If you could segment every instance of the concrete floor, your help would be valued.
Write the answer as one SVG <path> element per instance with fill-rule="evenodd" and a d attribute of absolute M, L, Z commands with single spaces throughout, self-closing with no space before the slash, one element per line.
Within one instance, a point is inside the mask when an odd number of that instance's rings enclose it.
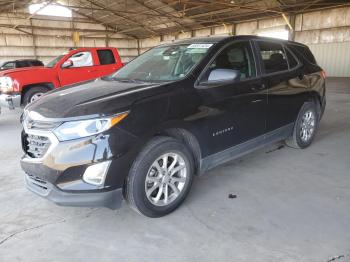
<path fill-rule="evenodd" d="M 24 188 L 22 172 L 19 165 L 19 159 L 21 155 L 19 113 L 4 110 L 0 118 L 0 262 L 15 261 L 37 262 L 58 261 L 213 261 L 281 262 L 295 261 L 302 262 L 350 261 L 350 79 L 330 79 L 328 85 L 328 105 L 318 133 L 313 145 L 304 151 L 285 147 L 280 149 L 276 146 L 254 153 L 215 169 L 196 179 L 190 195 L 183 205 L 171 215 L 158 219 L 150 219 L 139 215 L 131 210 L 124 204 L 120 210 L 114 211 L 102 208 L 82 208 L 60 207 L 36 196 Z M 237 198 L 228 198 L 228 193 L 237 194 Z"/>

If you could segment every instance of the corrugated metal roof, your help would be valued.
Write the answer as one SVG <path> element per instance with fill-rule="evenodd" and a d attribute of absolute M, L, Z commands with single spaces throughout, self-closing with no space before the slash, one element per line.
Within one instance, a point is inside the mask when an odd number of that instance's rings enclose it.
<path fill-rule="evenodd" d="M 58 0 L 53 2 L 68 7 L 73 10 L 75 16 L 104 25 L 109 30 L 138 38 L 142 38 L 196 29 L 238 22 L 246 20 L 276 16 L 281 16 L 282 13 L 290 14 L 303 12 L 316 9 L 349 4 L 349 0 L 335 0 L 331 1 L 321 0 L 307 0 L 303 1 L 293 0 L 220 0 L 216 1 L 202 0 L 197 1 L 191 0 L 68 0 Z M 31 3 L 45 2 L 44 1 L 16 0 L 0 0 L 0 12 L 26 12 L 26 7 Z"/>

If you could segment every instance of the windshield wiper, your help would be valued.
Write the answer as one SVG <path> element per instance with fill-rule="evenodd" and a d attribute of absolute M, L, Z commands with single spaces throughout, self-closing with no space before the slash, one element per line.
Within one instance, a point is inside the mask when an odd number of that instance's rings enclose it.
<path fill-rule="evenodd" d="M 119 79 L 115 77 L 114 77 L 110 79 L 112 79 L 112 80 L 125 83 L 143 83 L 145 82 L 137 79 Z"/>

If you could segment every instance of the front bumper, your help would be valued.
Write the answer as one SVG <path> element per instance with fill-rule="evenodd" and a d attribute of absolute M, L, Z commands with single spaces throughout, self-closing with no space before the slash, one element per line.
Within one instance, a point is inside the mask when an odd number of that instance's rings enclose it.
<path fill-rule="evenodd" d="M 116 209 L 120 208 L 122 203 L 123 197 L 122 189 L 121 188 L 108 191 L 83 193 L 71 192 L 66 192 L 59 189 L 56 186 L 37 177 L 29 175 L 26 175 L 25 178 L 27 188 L 38 195 L 47 199 L 59 205 L 64 206 L 94 207 L 99 207 L 103 206 L 112 209 Z"/>
<path fill-rule="evenodd" d="M 25 128 L 22 137 L 22 142 L 23 148 L 26 153 L 21 160 L 21 166 L 26 174 L 26 183 L 29 190 L 39 195 L 60 205 L 71 206 L 102 206 L 114 209 L 119 208 L 123 199 L 122 190 L 128 171 L 133 159 L 130 154 L 117 148 L 127 148 L 124 143 L 130 143 L 130 135 L 117 129 L 113 130 L 109 133 L 68 141 L 60 142 L 51 131 L 37 130 L 29 129 Z M 84 181 L 83 176 L 89 166 L 109 160 L 110 164 L 106 172 L 104 184 L 100 186 L 90 184 Z M 29 141 L 26 145 L 26 139 L 28 139 L 28 135 L 35 135 L 37 140 L 41 137 L 46 137 L 45 143 L 49 143 L 46 150 L 43 155 L 33 156 L 28 149 Z"/>
<path fill-rule="evenodd" d="M 13 95 L 5 94 L 0 94 L 0 106 L 7 107 L 10 109 L 15 109 L 16 107 L 20 107 L 21 103 L 21 95 L 19 94 L 11 94 Z"/>

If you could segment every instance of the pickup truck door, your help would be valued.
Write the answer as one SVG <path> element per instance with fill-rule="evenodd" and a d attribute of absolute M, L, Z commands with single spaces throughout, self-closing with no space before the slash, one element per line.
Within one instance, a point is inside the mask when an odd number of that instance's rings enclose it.
<path fill-rule="evenodd" d="M 96 67 L 96 74 L 100 77 L 104 76 L 109 75 L 115 72 L 120 68 L 122 67 L 122 64 L 120 60 L 119 56 L 116 51 L 114 52 L 110 49 L 98 49 L 96 50 L 97 58 L 99 63 Z"/>
<path fill-rule="evenodd" d="M 67 68 L 62 68 L 62 65 L 58 70 L 58 75 L 61 86 L 64 86 L 89 80 L 99 77 L 98 75 L 95 56 L 91 51 L 83 51 L 74 54 L 65 60 L 67 61 L 70 60 L 74 64 Z"/>

